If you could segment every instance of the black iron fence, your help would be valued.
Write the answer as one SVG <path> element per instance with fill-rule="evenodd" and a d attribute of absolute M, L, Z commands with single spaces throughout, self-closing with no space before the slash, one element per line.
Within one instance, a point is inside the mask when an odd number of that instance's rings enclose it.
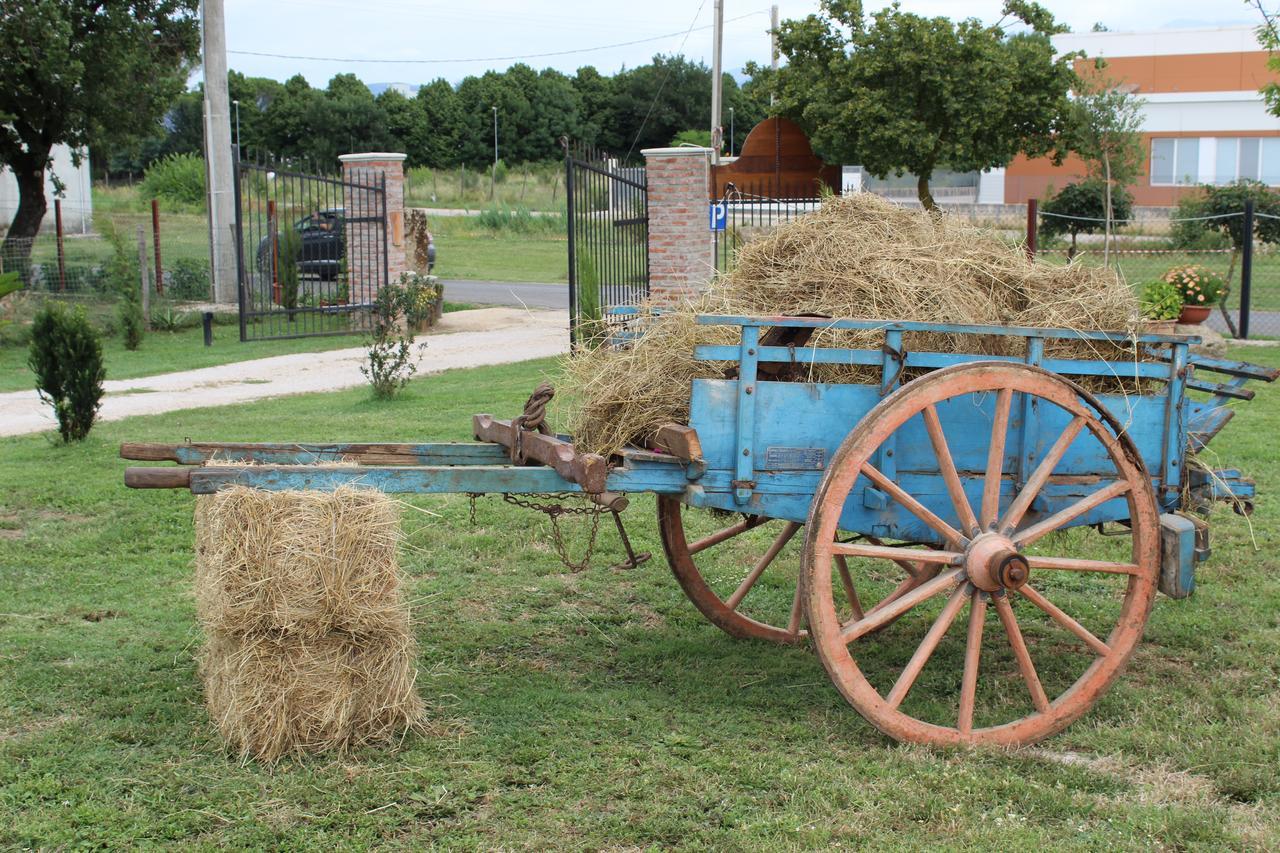
<path fill-rule="evenodd" d="M 569 300 L 571 343 L 575 345 L 585 337 L 604 336 L 611 322 L 610 309 L 640 304 L 649 294 L 647 190 L 644 168 L 623 166 L 603 152 L 562 139 L 565 152 L 565 182 L 567 203 Z"/>
<path fill-rule="evenodd" d="M 350 171 L 339 177 L 293 171 L 283 164 L 241 161 L 237 186 L 237 255 L 241 340 L 346 334 L 366 328 L 373 299 L 389 278 L 385 174 L 375 170 Z"/>

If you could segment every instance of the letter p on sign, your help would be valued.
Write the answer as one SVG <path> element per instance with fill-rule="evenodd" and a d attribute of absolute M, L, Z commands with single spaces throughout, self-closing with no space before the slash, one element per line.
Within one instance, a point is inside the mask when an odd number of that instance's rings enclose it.
<path fill-rule="evenodd" d="M 709 230 L 714 232 L 717 231 L 724 231 L 726 227 L 727 213 L 727 208 L 724 202 L 714 203 L 709 205 Z"/>

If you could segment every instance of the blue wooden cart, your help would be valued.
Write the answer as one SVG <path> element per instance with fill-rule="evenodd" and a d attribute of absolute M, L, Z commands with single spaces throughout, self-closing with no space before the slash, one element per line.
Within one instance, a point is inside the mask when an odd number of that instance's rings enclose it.
<path fill-rule="evenodd" d="M 542 421 L 548 394 L 536 395 L 517 419 L 475 416 L 476 442 L 420 444 L 125 444 L 125 458 L 176 461 L 181 467 L 130 467 L 125 482 L 132 487 L 183 487 L 205 495 L 231 483 L 272 490 L 332 489 L 348 483 L 398 493 L 583 493 L 617 514 L 631 492 L 655 493 L 665 556 L 688 597 L 710 621 L 734 636 L 811 643 L 841 694 L 875 726 L 898 740 L 1027 744 L 1059 731 L 1090 708 L 1122 669 L 1141 637 L 1156 590 L 1181 599 L 1193 592 L 1195 565 L 1208 556 L 1208 526 L 1197 513 L 1221 499 L 1249 512 L 1254 485 L 1234 470 L 1208 470 L 1193 457 L 1232 417 L 1231 400 L 1249 400 L 1248 379 L 1275 380 L 1278 371 L 1189 353 L 1196 338 L 1044 329 L 808 318 L 702 316 L 699 323 L 738 327 L 739 344 L 698 346 L 696 358 L 727 365 L 723 378 L 692 381 L 690 423 L 664 426 L 651 447 L 627 449 L 611 460 L 575 451 L 569 437 L 551 435 Z M 932 333 L 1004 340 L 1003 357 L 915 351 L 905 346 Z M 813 364 L 878 366 L 875 384 L 807 382 Z M 1055 358 L 1063 341 L 1128 348 L 1124 358 Z M 824 330 L 873 332 L 882 346 L 856 349 L 821 345 Z M 1141 392 L 1091 394 L 1099 377 Z M 967 608 L 967 628 L 949 630 Z M 992 608 L 999 626 L 985 625 Z"/>

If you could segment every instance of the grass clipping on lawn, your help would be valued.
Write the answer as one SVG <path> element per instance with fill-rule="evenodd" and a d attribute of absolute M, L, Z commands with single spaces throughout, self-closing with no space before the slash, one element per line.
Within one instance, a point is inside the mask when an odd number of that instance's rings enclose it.
<path fill-rule="evenodd" d="M 647 447 L 660 425 L 688 422 L 691 379 L 724 377 L 726 364 L 694 360 L 695 344 L 738 343 L 738 327 L 697 326 L 695 314 L 765 315 L 815 313 L 841 318 L 1049 327 L 1136 332 L 1140 309 L 1131 289 L 1111 271 L 1077 264 L 1058 266 L 1030 262 L 1022 249 L 957 219 L 903 208 L 869 193 L 826 199 L 819 210 L 793 219 L 738 250 L 733 271 L 716 279 L 706 292 L 649 321 L 630 349 L 582 349 L 567 360 L 566 374 L 574 399 L 567 423 L 579 450 L 610 455 L 631 444 Z M 1026 350 L 1022 338 L 909 332 L 903 339 L 906 350 L 1023 356 Z M 1132 347 L 1075 340 L 1048 342 L 1048 356 L 1135 360 Z M 879 383 L 879 366 L 815 365 L 808 373 L 813 382 Z M 807 345 L 880 349 L 883 332 L 817 331 Z M 1092 390 L 1123 390 L 1133 387 L 1133 378 L 1107 377 Z"/>
<path fill-rule="evenodd" d="M 297 491 L 271 492 L 235 486 L 198 499 L 196 511 L 196 614 L 208 638 L 199 659 L 208 710 L 226 744 L 243 757 L 272 762 L 286 755 L 352 749 L 393 740 L 421 724 L 423 704 L 415 689 L 417 646 L 403 594 L 403 579 L 398 560 L 400 521 L 396 502 L 378 491 L 344 487 L 333 492 Z"/>

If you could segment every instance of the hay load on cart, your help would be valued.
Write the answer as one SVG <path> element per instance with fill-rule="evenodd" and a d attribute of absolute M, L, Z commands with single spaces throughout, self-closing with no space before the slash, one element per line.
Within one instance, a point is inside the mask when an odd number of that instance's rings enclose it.
<path fill-rule="evenodd" d="M 177 462 L 179 466 L 129 468 L 126 485 L 210 494 L 234 485 L 269 491 L 334 490 L 349 485 L 395 493 L 582 494 L 617 521 L 630 493 L 655 494 L 662 546 L 678 583 L 707 620 L 733 636 L 811 645 L 841 695 L 872 724 L 895 739 L 924 743 L 1029 744 L 1056 733 L 1098 703 L 1140 642 L 1157 589 L 1177 599 L 1192 594 L 1196 566 L 1208 556 L 1208 525 L 1199 513 L 1219 499 L 1247 512 L 1255 487 L 1239 470 L 1202 471 L 1188 460 L 1225 426 L 1251 379 L 1274 381 L 1278 371 L 1191 353 L 1195 337 L 1141 333 L 1132 296 L 1106 272 L 1034 266 L 1012 248 L 950 221 L 901 211 L 864 197 L 829 201 L 820 212 L 743 249 L 736 270 L 695 305 L 645 317 L 632 348 L 605 348 L 573 359 L 578 435 L 556 434 L 549 426 L 550 389 L 539 389 L 516 417 L 473 416 L 474 442 L 393 444 L 327 443 L 124 445 L 125 458 Z M 555 501 L 517 498 L 556 513 Z"/>
<path fill-rule="evenodd" d="M 732 331 L 695 322 L 699 314 L 762 316 L 785 315 L 979 325 L 1001 325 L 1131 333 L 1138 329 L 1139 307 L 1133 291 L 1110 270 L 1080 264 L 1059 266 L 1031 262 L 1021 246 L 955 218 L 904 208 L 867 192 L 828 200 L 818 210 L 785 223 L 739 250 L 732 271 L 714 281 L 707 292 L 677 306 L 641 307 L 634 344 L 624 349 L 605 347 L 581 349 L 569 360 L 566 385 L 574 390 L 576 405 L 568 420 L 578 448 L 608 455 L 630 444 L 646 444 L 664 423 L 687 420 L 690 380 L 722 374 L 724 367 L 695 358 L 695 345 L 728 342 Z M 904 336 L 908 350 L 1020 356 L 1021 339 L 915 331 Z M 805 378 L 829 382 L 864 383 L 874 378 L 875 365 L 817 364 L 807 369 Z M 865 346 L 876 333 L 820 328 L 807 335 L 793 335 L 786 345 L 803 346 L 805 342 L 836 346 Z M 1052 341 L 1049 354 L 1082 353 L 1117 361 L 1136 349 L 1102 342 Z M 1124 375 L 1108 384 L 1123 387 Z"/>

